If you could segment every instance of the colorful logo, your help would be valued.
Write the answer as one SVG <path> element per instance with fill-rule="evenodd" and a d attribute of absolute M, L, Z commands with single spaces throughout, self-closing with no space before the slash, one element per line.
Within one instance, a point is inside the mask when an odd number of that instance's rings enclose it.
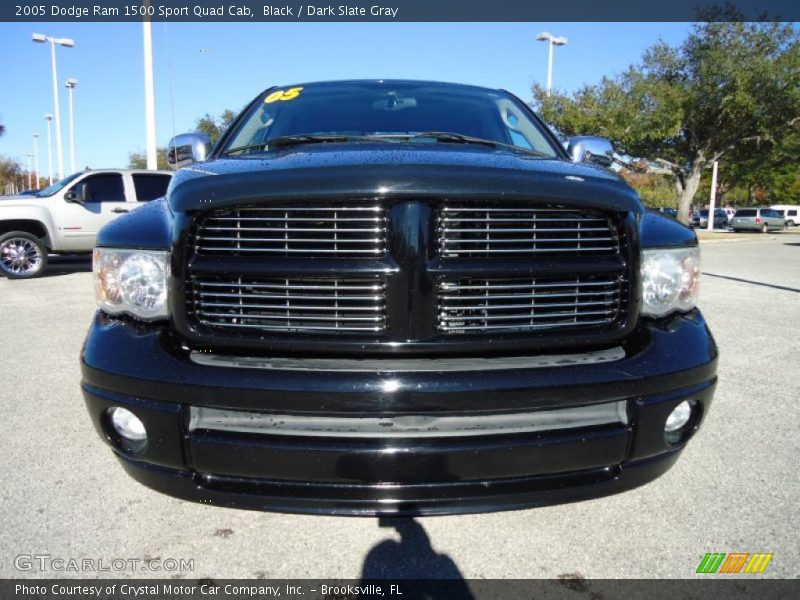
<path fill-rule="evenodd" d="M 772 559 L 774 553 L 706 553 L 696 570 L 697 573 L 708 574 L 718 573 L 719 574 L 735 574 L 744 573 L 759 574 L 764 572 Z"/>

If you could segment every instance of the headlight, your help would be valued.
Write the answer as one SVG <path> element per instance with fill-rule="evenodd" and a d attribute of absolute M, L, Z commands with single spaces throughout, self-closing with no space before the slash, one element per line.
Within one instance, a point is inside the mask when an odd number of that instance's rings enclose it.
<path fill-rule="evenodd" d="M 700 266 L 699 247 L 692 247 L 683 249 L 655 249 L 643 251 L 641 272 L 643 305 L 642 310 L 643 315 L 657 317 L 663 316 L 674 311 L 686 311 L 692 309 L 696 304 Z"/>
<path fill-rule="evenodd" d="M 167 282 L 169 274 L 169 253 L 164 251 L 126 250 L 107 248 L 96 248 L 93 257 L 93 267 L 95 291 L 99 307 L 110 313 L 126 313 L 144 320 L 154 320 L 168 317 L 167 292 Z"/>

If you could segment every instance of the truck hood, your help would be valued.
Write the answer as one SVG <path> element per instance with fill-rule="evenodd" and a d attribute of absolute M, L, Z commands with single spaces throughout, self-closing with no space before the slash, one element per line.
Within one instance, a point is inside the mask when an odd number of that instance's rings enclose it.
<path fill-rule="evenodd" d="M 366 142 L 360 143 L 306 145 L 255 156 L 218 159 L 192 165 L 177 171 L 172 181 L 168 195 L 173 211 L 189 211 L 250 201 L 327 199 L 346 197 L 474 197 L 504 199 L 537 199 L 620 210 L 641 212 L 641 204 L 635 192 L 616 174 L 598 167 L 489 148 L 443 144 Z"/>
<path fill-rule="evenodd" d="M 0 197 L 0 208 L 16 207 L 41 206 L 48 198 L 41 198 L 31 195 L 15 195 L 13 196 L 4 196 Z"/>

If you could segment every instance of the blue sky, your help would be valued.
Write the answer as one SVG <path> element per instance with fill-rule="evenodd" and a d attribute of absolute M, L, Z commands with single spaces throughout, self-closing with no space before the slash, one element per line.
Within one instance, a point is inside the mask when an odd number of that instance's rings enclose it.
<path fill-rule="evenodd" d="M 207 112 L 217 115 L 227 108 L 237 111 L 269 85 L 346 78 L 409 78 L 442 80 L 505 88 L 529 102 L 531 84 L 546 81 L 547 45 L 534 40 L 540 30 L 569 38 L 569 45 L 554 49 L 554 88 L 572 90 L 618 72 L 640 57 L 643 49 L 660 39 L 674 45 L 683 41 L 692 25 L 681 23 L 285 23 L 153 23 L 158 144 L 166 144 L 173 131 L 172 105 L 174 101 L 174 126 L 177 133 L 191 130 L 195 119 Z M 129 152 L 145 148 L 142 40 L 141 23 L 0 23 L 0 119 L 8 130 L 0 140 L 0 155 L 17 157 L 25 163 L 24 153 L 33 151 L 32 133 L 40 133 L 40 167 L 44 176 L 47 172 L 45 114 L 53 112 L 49 46 L 31 42 L 32 32 L 75 39 L 75 48 L 57 48 L 65 170 L 69 171 L 66 78 L 79 79 L 75 95 L 77 168 L 126 166 Z"/>

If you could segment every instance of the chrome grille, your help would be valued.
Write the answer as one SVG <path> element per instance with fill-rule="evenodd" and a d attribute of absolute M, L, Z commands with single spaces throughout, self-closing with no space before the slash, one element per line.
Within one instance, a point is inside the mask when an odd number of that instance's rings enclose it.
<path fill-rule="evenodd" d="M 202 325 L 217 330 L 260 330 L 266 332 L 332 332 L 373 333 L 385 330 L 385 282 L 374 279 L 253 279 L 232 277 L 227 279 L 195 278 L 187 295 L 190 316 Z"/>
<path fill-rule="evenodd" d="M 623 281 L 621 277 L 572 276 L 528 279 L 464 279 L 439 281 L 438 290 L 438 330 L 450 334 L 492 332 L 520 332 L 610 325 L 623 311 Z"/>
<path fill-rule="evenodd" d="M 195 229 L 192 242 L 197 255 L 237 256 L 330 257 L 335 258 L 342 257 L 361 258 L 382 256 L 386 250 L 386 212 L 380 206 L 279 206 L 240 207 L 214 211 L 201 218 Z"/>
<path fill-rule="evenodd" d="M 482 206 L 446 204 L 440 208 L 437 220 L 437 228 L 440 252 L 444 257 L 525 257 L 558 253 L 583 255 L 616 254 L 619 250 L 619 240 L 616 228 L 612 220 L 601 212 L 592 210 L 551 207 Z"/>

